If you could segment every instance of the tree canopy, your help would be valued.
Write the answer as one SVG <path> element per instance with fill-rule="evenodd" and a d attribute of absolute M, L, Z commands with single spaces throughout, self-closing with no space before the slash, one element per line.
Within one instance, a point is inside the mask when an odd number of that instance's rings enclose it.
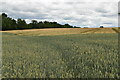
<path fill-rule="evenodd" d="M 18 18 L 17 20 L 13 19 L 9 17 L 8 17 L 6 13 L 2 13 L 2 15 L 0 15 L 2 18 L 2 30 L 12 30 L 25 29 L 34 29 L 47 28 L 74 28 L 74 27 L 68 24 L 66 24 L 62 25 L 56 22 L 43 21 L 39 21 L 39 22 L 36 20 L 32 20 L 31 23 L 27 24 L 25 20 L 23 19 Z"/>

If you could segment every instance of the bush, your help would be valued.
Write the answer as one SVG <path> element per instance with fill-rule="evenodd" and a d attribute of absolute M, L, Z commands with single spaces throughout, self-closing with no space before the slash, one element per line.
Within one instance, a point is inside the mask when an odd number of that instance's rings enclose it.
<path fill-rule="evenodd" d="M 100 26 L 100 28 L 105 28 L 102 26 Z"/>

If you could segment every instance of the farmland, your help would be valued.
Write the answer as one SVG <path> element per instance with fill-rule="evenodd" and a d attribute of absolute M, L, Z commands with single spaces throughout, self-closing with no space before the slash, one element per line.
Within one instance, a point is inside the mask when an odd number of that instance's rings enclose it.
<path fill-rule="evenodd" d="M 49 35 L 50 36 L 57 35 L 61 35 L 76 34 L 85 34 L 92 33 L 90 34 L 97 33 L 116 33 L 116 31 L 119 32 L 118 28 L 48 28 L 50 29 L 47 28 L 45 29 L 35 29 L 21 30 L 17 30 L 7 31 L 3 31 L 6 32 L 13 33 L 17 35 L 22 35 L 37 36 L 48 36 Z"/>
<path fill-rule="evenodd" d="M 97 28 L 99 29 L 56 29 L 26 30 L 8 31 L 2 32 L 2 39 L 3 37 L 2 44 L 3 51 L 2 56 L 2 77 L 5 78 L 89 78 L 118 78 L 118 34 L 116 34 L 116 29 L 108 29 L 102 28 L 104 29 Z"/>

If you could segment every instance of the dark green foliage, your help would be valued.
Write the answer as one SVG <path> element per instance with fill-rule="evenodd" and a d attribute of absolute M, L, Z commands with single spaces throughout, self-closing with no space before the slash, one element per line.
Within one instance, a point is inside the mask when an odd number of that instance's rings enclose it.
<path fill-rule="evenodd" d="M 67 28 L 73 28 L 73 26 L 68 25 L 70 24 L 65 24 L 64 27 Z"/>
<path fill-rule="evenodd" d="M 68 24 L 62 25 L 56 22 L 50 22 L 46 21 L 42 22 L 43 21 L 37 22 L 36 20 L 32 20 L 31 23 L 27 24 L 25 20 L 18 18 L 17 21 L 7 16 L 7 14 L 3 13 L 2 13 L 1 17 L 2 15 L 2 30 L 10 30 L 23 29 L 33 29 L 46 28 L 72 28 L 74 27 Z"/>
<path fill-rule="evenodd" d="M 2 14 L 3 17 L 7 17 L 7 14 L 3 13 Z"/>
<path fill-rule="evenodd" d="M 105 28 L 102 26 L 100 26 L 100 28 Z"/>
<path fill-rule="evenodd" d="M 87 28 L 89 27 L 85 27 L 83 28 Z"/>
<path fill-rule="evenodd" d="M 4 30 L 8 30 L 17 29 L 16 21 L 15 20 L 8 17 L 9 18 L 5 17 L 2 19 L 2 27 L 3 25 L 2 29 Z"/>
<path fill-rule="evenodd" d="M 74 26 L 74 28 L 82 28 L 80 27 Z"/>
<path fill-rule="evenodd" d="M 18 19 L 17 21 L 17 25 L 18 29 L 26 29 L 27 27 L 26 21 L 21 19 Z"/>
<path fill-rule="evenodd" d="M 17 29 L 16 19 L 15 21 L 14 19 L 7 17 L 7 16 L 4 12 L 2 15 L 2 30 L 8 30 Z"/>

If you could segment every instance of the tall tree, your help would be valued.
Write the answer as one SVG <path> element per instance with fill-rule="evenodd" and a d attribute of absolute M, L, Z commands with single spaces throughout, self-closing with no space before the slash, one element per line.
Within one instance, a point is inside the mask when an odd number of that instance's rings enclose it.
<path fill-rule="evenodd" d="M 17 29 L 16 22 L 14 19 L 7 17 L 7 14 L 3 13 L 2 16 L 2 30 L 8 30 Z"/>
<path fill-rule="evenodd" d="M 7 14 L 6 13 L 2 13 L 2 17 L 7 17 Z"/>
<path fill-rule="evenodd" d="M 18 17 L 17 22 L 18 29 L 26 29 L 27 27 L 27 25 L 26 21 L 19 18 Z"/>
<path fill-rule="evenodd" d="M 38 28 L 38 22 L 36 20 L 32 20 L 32 24 L 31 22 L 32 28 Z"/>
<path fill-rule="evenodd" d="M 47 21 L 41 22 L 43 21 L 37 22 L 37 20 L 32 20 L 31 23 L 27 24 L 25 20 L 23 19 L 18 18 L 16 22 L 16 20 L 11 18 L 6 15 L 8 14 L 3 13 L 0 15 L 2 18 L 1 22 L 2 20 L 2 30 L 9 30 L 22 29 L 30 29 L 37 28 L 35 29 L 44 28 L 72 28 L 74 27 L 68 24 L 62 25 L 56 22 L 51 22 Z"/>

